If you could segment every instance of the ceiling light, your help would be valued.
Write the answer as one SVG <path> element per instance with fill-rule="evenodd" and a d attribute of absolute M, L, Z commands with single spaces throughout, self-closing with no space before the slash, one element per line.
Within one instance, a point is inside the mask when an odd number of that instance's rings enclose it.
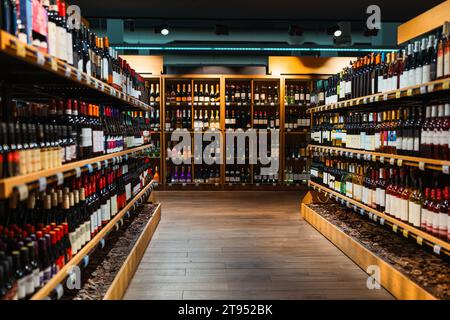
<path fill-rule="evenodd" d="M 335 31 L 334 34 L 335 37 L 340 37 L 342 35 L 342 31 L 339 29 Z"/>
<path fill-rule="evenodd" d="M 167 27 L 163 27 L 161 30 L 161 34 L 165 36 L 169 34 L 169 29 Z"/>

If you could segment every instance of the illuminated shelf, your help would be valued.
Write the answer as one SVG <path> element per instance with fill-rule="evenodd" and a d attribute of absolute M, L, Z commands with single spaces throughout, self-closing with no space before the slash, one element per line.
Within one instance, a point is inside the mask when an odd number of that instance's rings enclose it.
<path fill-rule="evenodd" d="M 315 190 L 322 191 L 330 196 L 330 198 L 334 198 L 350 208 L 352 204 L 355 211 L 359 206 L 361 215 L 362 214 L 368 213 L 368 216 L 373 220 L 383 225 L 391 227 L 394 233 L 402 234 L 405 238 L 412 237 L 420 245 L 426 244 L 432 248 L 436 254 L 443 252 L 450 257 L 450 243 L 442 240 L 438 238 L 399 220 L 367 206 L 355 200 L 345 196 L 322 185 L 309 180 L 308 185 Z"/>
<path fill-rule="evenodd" d="M 415 157 L 391 154 L 367 151 L 346 148 L 332 147 L 316 145 L 309 145 L 308 148 L 321 152 L 336 152 L 339 156 L 339 154 L 343 155 L 356 154 L 360 159 L 362 154 L 362 158 L 369 161 L 379 161 L 383 163 L 387 162 L 392 165 L 396 164 L 399 166 L 405 165 L 417 167 L 424 169 L 426 168 L 441 171 L 448 172 L 450 165 L 450 161 L 432 159 L 428 158 Z"/>
<path fill-rule="evenodd" d="M 307 109 L 307 113 L 312 113 L 345 108 L 349 107 L 369 105 L 370 104 L 375 104 L 388 101 L 392 102 L 399 99 L 415 97 L 445 91 L 450 89 L 450 78 L 445 78 L 418 85 L 412 86 L 404 88 L 362 97 L 347 100 L 336 103 L 319 106 Z"/>
<path fill-rule="evenodd" d="M 4 31 L 0 31 L 0 67 L 2 71 L 8 78 L 9 83 L 19 84 L 23 84 L 24 88 L 29 88 L 31 84 L 40 83 L 37 87 L 38 91 L 46 94 L 50 93 L 59 94 L 63 91 L 67 97 L 81 97 L 89 100 L 94 103 L 103 103 L 116 106 L 122 106 L 126 105 L 146 111 L 152 109 L 149 105 L 116 89 L 110 85 L 93 77 L 50 55 L 40 51 L 35 47 L 24 43 L 12 35 Z M 36 96 L 36 90 L 32 91 L 31 96 Z"/>
<path fill-rule="evenodd" d="M 58 180 L 57 175 L 66 173 L 61 178 L 65 178 L 76 174 L 76 170 L 82 170 L 82 168 L 89 170 L 89 165 L 100 167 L 115 163 L 118 157 L 140 151 L 149 148 L 149 144 L 137 147 L 115 153 L 69 163 L 58 167 L 39 171 L 24 175 L 15 176 L 10 178 L 0 179 L 0 199 L 8 198 L 16 187 L 33 183 L 38 187 L 42 184 L 47 182 L 47 178 L 51 178 L 54 177 L 56 182 Z"/>
<path fill-rule="evenodd" d="M 144 187 L 126 206 L 109 221 L 107 225 L 102 228 L 77 254 L 72 257 L 57 274 L 52 277 L 48 283 L 32 296 L 31 300 L 42 300 L 49 296 L 54 289 L 70 274 L 70 270 L 81 263 L 85 256 L 88 256 L 95 248 L 115 226 L 124 215 L 133 207 L 136 202 L 141 200 L 145 195 L 150 196 L 150 193 L 146 193 L 153 187 L 156 182 L 152 181 Z"/>

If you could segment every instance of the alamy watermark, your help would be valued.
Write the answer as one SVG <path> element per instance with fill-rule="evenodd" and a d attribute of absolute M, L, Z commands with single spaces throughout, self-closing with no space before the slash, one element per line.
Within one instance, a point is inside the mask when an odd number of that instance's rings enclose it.
<path fill-rule="evenodd" d="M 217 130 L 197 131 L 193 133 L 193 140 L 190 131 L 177 129 L 171 134 L 171 141 L 178 143 L 168 151 L 168 157 L 175 165 L 190 164 L 193 158 L 195 164 L 204 164 L 208 165 L 219 164 L 261 164 L 260 175 L 275 175 L 279 170 L 279 129 L 262 130 L 250 129 L 245 131 L 241 129 L 234 130 L 228 129 L 225 134 Z"/>

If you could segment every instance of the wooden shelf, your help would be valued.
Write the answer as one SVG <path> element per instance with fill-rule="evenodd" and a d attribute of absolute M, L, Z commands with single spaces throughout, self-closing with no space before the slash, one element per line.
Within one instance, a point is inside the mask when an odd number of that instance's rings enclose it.
<path fill-rule="evenodd" d="M 51 279 L 48 283 L 32 296 L 31 300 L 42 300 L 49 296 L 53 289 L 55 289 L 69 274 L 72 268 L 80 264 L 84 257 L 87 256 L 114 227 L 117 222 L 132 208 L 136 201 L 137 201 L 152 187 L 155 182 L 151 181 L 148 185 L 143 188 L 123 209 L 110 220 L 107 225 L 100 230 L 74 257 L 55 275 Z"/>
<path fill-rule="evenodd" d="M 419 245 L 426 244 L 433 248 L 434 252 L 437 253 L 443 252 L 450 256 L 450 243 L 442 240 L 399 220 L 367 206 L 355 200 L 345 196 L 322 185 L 309 180 L 308 185 L 333 197 L 337 200 L 341 199 L 342 203 L 346 203 L 349 208 L 351 203 L 354 207 L 355 210 L 358 206 L 362 210 L 361 213 L 368 212 L 370 217 L 375 221 L 380 223 L 382 225 L 391 225 L 394 232 L 401 234 L 406 238 L 411 237 L 415 239 Z"/>
<path fill-rule="evenodd" d="M 334 152 L 343 154 L 347 153 L 348 154 L 364 155 L 362 157 L 369 161 L 379 161 L 383 163 L 387 162 L 392 165 L 396 164 L 400 166 L 405 165 L 417 167 L 424 169 L 426 168 L 441 171 L 447 171 L 450 166 L 450 161 L 432 159 L 428 158 L 415 157 L 383 153 L 344 148 L 332 147 L 316 145 L 309 145 L 308 148 L 322 152 Z"/>
<path fill-rule="evenodd" d="M 45 178 L 45 180 L 50 177 L 58 175 L 59 173 L 63 173 L 74 170 L 73 175 L 77 169 L 92 164 L 98 166 L 102 166 L 106 165 L 105 161 L 109 161 L 121 156 L 140 151 L 149 148 L 149 145 L 145 145 L 119 152 L 70 163 L 51 169 L 39 171 L 25 175 L 21 175 L 3 179 L 0 179 L 0 199 L 4 199 L 9 197 L 17 186 L 29 184 L 35 182 L 39 182 L 39 179 Z"/>
<path fill-rule="evenodd" d="M 148 245 L 158 225 L 161 218 L 161 204 L 158 205 L 152 217 L 150 218 L 141 234 L 131 250 L 127 258 L 117 274 L 107 292 L 103 298 L 103 300 L 118 300 L 122 299 L 136 271 Z"/>
<path fill-rule="evenodd" d="M 356 240 L 349 236 L 339 228 L 311 209 L 304 201 L 301 205 L 301 217 L 309 223 L 329 240 L 360 267 L 366 273 L 369 266 L 378 266 L 382 275 L 380 278 L 380 284 L 398 299 L 413 300 L 435 300 L 436 298 L 418 285 L 383 259 L 373 253 Z M 307 203 L 313 196 L 308 193 L 305 198 Z"/>
<path fill-rule="evenodd" d="M 400 99 L 416 97 L 448 90 L 450 89 L 450 78 L 446 78 L 437 80 L 419 85 L 404 88 L 362 97 L 343 101 L 336 103 L 306 109 L 308 113 L 313 113 L 334 110 L 343 108 L 376 104 L 388 101 L 392 102 Z"/>
<path fill-rule="evenodd" d="M 28 87 L 32 84 L 38 83 L 40 92 L 60 94 L 63 89 L 66 96 L 81 97 L 89 100 L 94 103 L 103 103 L 118 106 L 126 105 L 146 111 L 152 109 L 149 105 L 116 89 L 110 85 L 93 77 L 50 55 L 40 51 L 35 47 L 26 44 L 7 32 L 0 30 L 0 54 L 2 58 L 0 61 L 0 67 L 4 76 L 8 83 L 21 84 Z M 31 95 L 37 95 L 36 90 Z"/>

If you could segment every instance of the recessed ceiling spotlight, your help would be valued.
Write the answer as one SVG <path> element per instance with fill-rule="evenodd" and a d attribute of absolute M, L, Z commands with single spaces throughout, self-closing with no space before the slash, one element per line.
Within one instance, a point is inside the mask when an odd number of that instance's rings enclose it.
<path fill-rule="evenodd" d="M 165 36 L 167 36 L 169 34 L 169 30 L 168 27 L 164 26 L 166 27 L 162 27 L 161 30 L 161 34 Z"/>
<path fill-rule="evenodd" d="M 335 37 L 340 37 L 342 35 L 342 31 L 339 29 L 335 31 L 334 34 Z"/>

